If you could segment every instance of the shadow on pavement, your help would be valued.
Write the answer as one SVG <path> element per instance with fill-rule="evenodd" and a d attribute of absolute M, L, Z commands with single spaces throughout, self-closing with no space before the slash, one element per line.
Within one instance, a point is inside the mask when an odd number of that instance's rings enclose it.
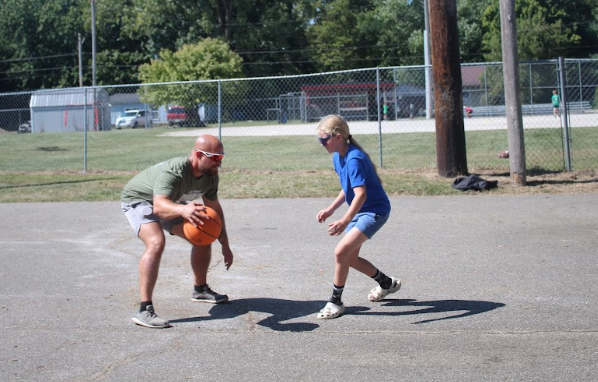
<path fill-rule="evenodd" d="M 488 312 L 495 309 L 506 306 L 502 303 L 485 301 L 465 300 L 447 300 L 425 301 L 419 301 L 412 299 L 385 299 L 383 306 L 390 307 L 412 307 L 421 308 L 416 310 L 392 312 L 369 312 L 369 308 L 362 307 L 361 311 L 353 311 L 354 309 L 358 310 L 359 307 L 348 308 L 347 313 L 358 315 L 382 315 L 401 316 L 416 315 L 438 313 L 461 312 L 463 313 L 444 317 L 427 319 L 414 322 L 412 324 L 421 324 L 445 320 L 460 318 Z"/>
<path fill-rule="evenodd" d="M 324 301 L 298 301 L 268 298 L 237 299 L 225 304 L 216 305 L 210 309 L 209 316 L 202 316 L 170 320 L 171 323 L 183 323 L 230 319 L 246 314 L 257 312 L 268 313 L 272 315 L 256 323 L 277 331 L 306 332 L 316 330 L 320 325 L 310 322 L 302 322 L 284 323 L 284 321 L 315 315 L 325 303 Z M 437 321 L 461 318 L 487 312 L 505 306 L 505 304 L 485 301 L 457 300 L 419 301 L 412 299 L 387 299 L 382 302 L 383 307 L 412 307 L 421 308 L 416 310 L 391 312 L 371 311 L 370 307 L 348 306 L 345 314 L 361 315 L 404 316 L 439 313 L 462 312 L 458 314 L 437 318 L 432 318 L 413 322 L 413 324 L 422 324 Z"/>

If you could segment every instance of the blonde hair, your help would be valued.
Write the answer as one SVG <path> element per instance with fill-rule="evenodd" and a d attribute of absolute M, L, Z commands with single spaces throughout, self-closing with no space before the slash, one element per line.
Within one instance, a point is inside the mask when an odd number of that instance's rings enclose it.
<path fill-rule="evenodd" d="M 342 116 L 338 115 L 329 115 L 321 119 L 321 120 L 318 124 L 316 131 L 332 136 L 337 135 L 341 135 L 346 142 L 355 146 L 366 155 L 372 164 L 378 180 L 382 183 L 382 181 L 379 176 L 376 167 L 371 159 L 369 155 L 363 148 L 352 136 L 347 122 Z"/>

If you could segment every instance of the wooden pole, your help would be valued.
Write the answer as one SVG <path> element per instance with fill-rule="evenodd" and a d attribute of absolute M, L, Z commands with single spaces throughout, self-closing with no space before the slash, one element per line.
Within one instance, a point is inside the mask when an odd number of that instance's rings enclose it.
<path fill-rule="evenodd" d="M 504 85 L 506 113 L 506 120 L 508 132 L 508 141 L 511 178 L 515 186 L 526 186 L 525 151 L 521 107 L 518 62 L 515 0 L 500 0 L 500 10 L 503 66 Z"/>
<path fill-rule="evenodd" d="M 436 143 L 438 174 L 445 177 L 451 177 L 457 175 L 464 175 L 468 174 L 467 165 L 463 114 L 462 83 L 460 61 L 459 40 L 457 24 L 457 13 L 456 0 L 429 0 L 429 9 L 432 52 L 432 62 L 434 85 L 435 122 L 436 126 Z"/>

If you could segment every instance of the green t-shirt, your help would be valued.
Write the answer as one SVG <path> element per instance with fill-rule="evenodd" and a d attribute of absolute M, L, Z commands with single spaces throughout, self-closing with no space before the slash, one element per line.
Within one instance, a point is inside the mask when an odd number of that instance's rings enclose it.
<path fill-rule="evenodd" d="M 553 94 L 552 97 L 552 103 L 554 107 L 559 107 L 560 103 L 560 98 L 558 94 Z"/>
<path fill-rule="evenodd" d="M 153 204 L 153 195 L 168 195 L 173 202 L 183 202 L 195 200 L 203 196 L 210 200 L 215 200 L 217 196 L 219 177 L 204 175 L 197 179 L 193 174 L 191 163 L 188 156 L 169 159 L 144 170 L 131 179 L 124 187 L 121 196 L 122 203 L 132 203 L 142 201 L 147 201 Z"/>

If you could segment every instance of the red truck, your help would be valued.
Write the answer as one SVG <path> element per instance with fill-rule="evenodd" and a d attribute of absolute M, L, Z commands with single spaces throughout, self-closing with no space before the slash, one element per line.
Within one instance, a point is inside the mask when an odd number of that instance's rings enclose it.
<path fill-rule="evenodd" d="M 174 127 L 172 126 L 178 125 L 181 127 L 188 125 L 189 121 L 189 117 L 184 107 L 182 106 L 170 106 L 167 111 L 167 119 L 169 127 Z"/>

